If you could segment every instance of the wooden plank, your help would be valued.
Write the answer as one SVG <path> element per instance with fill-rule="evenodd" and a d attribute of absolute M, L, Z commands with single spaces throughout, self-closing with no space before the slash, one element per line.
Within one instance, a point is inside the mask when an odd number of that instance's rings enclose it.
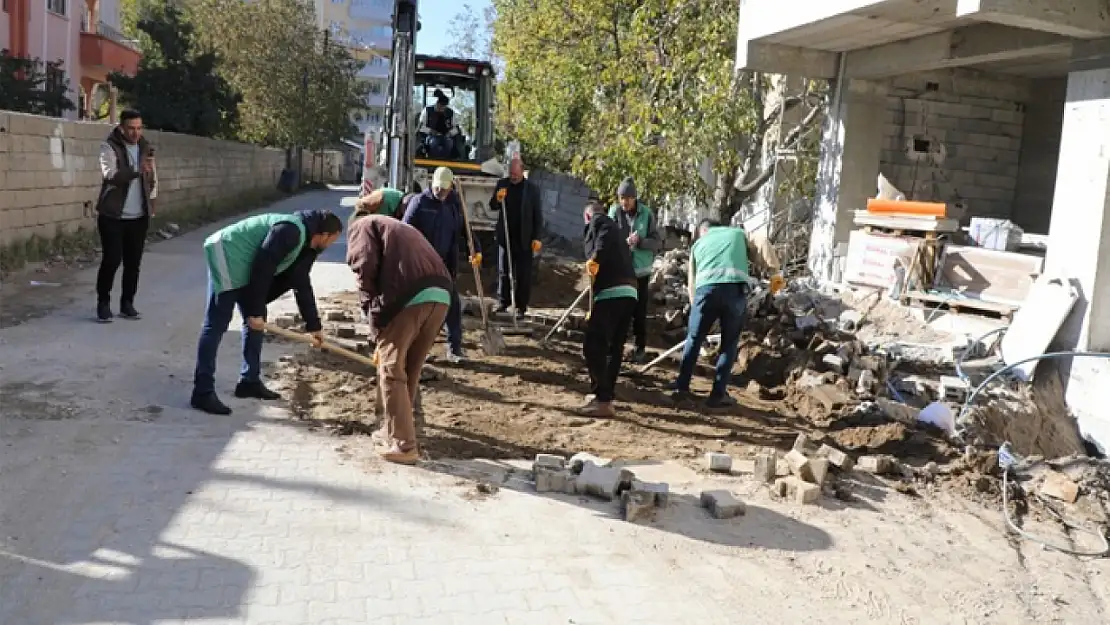
<path fill-rule="evenodd" d="M 1034 282 L 1043 270 L 1044 259 L 1036 256 L 967 246 L 947 245 L 941 260 L 937 285 L 958 291 L 969 297 L 1002 304 L 1019 305 L 1026 299 Z"/>
<path fill-rule="evenodd" d="M 1019 306 L 991 302 L 970 298 L 962 297 L 957 293 L 928 293 L 921 291 L 908 291 L 903 295 L 903 304 L 919 304 L 926 308 L 948 310 L 957 314 L 971 312 L 995 318 L 1010 319 Z"/>
<path fill-rule="evenodd" d="M 858 226 L 867 226 L 925 233 L 930 232 L 951 233 L 959 230 L 959 220 L 955 219 L 926 216 L 876 215 L 865 210 L 855 210 L 854 215 L 854 223 Z"/>

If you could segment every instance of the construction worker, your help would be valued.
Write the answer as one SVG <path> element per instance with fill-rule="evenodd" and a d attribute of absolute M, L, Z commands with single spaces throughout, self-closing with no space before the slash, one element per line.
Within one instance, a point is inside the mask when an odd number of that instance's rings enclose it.
<path fill-rule="evenodd" d="M 626 177 L 617 188 L 618 203 L 610 208 L 608 216 L 616 222 L 631 251 L 637 283 L 637 305 L 633 321 L 633 333 L 635 341 L 635 350 L 632 361 L 639 362 L 643 361 L 646 355 L 648 302 L 650 298 L 649 284 L 656 253 L 662 249 L 663 240 L 658 230 L 656 218 L 652 210 L 638 200 L 637 188 L 632 177 Z"/>
<path fill-rule="evenodd" d="M 237 306 L 244 320 L 242 331 L 243 362 L 239 382 L 235 389 L 235 397 L 271 400 L 280 398 L 279 394 L 267 388 L 261 380 L 261 357 L 267 305 L 275 282 L 296 288 L 298 308 L 314 341 L 319 346 L 324 339 L 311 285 L 303 265 L 305 247 L 320 252 L 336 241 L 342 232 L 342 221 L 328 210 L 308 210 L 290 214 L 265 214 L 249 217 L 226 227 L 209 236 L 204 244 L 209 276 L 208 300 L 199 340 L 191 404 L 194 408 L 211 414 L 226 415 L 233 411 L 216 396 L 214 379 L 219 345 Z"/>
<path fill-rule="evenodd" d="M 359 216 L 371 214 L 377 214 L 387 216 L 396 216 L 405 194 L 400 190 L 384 187 L 375 190 L 368 194 L 357 199 L 354 206 L 354 212 L 349 220 L 349 223 Z"/>
<path fill-rule="evenodd" d="M 497 313 L 504 313 L 514 304 L 516 317 L 522 320 L 529 305 L 532 283 L 533 257 L 543 248 L 540 239 L 544 226 L 539 190 L 524 177 L 524 165 L 519 153 L 514 153 L 510 161 L 509 176 L 498 181 L 489 205 L 491 210 L 499 212 L 495 235 L 499 250 L 498 262 L 499 276 L 498 293 L 500 301 Z"/>
<path fill-rule="evenodd" d="M 714 323 L 720 322 L 721 340 L 713 386 L 706 404 L 711 407 L 728 407 L 736 403 L 727 391 L 747 310 L 746 297 L 750 289 L 749 259 L 753 260 L 757 269 L 771 274 L 771 293 L 777 293 L 784 284 L 776 254 L 770 245 L 753 245 L 743 228 L 723 226 L 712 220 L 703 220 L 696 228 L 688 270 L 688 285 L 691 304 L 686 341 L 678 378 L 674 385 L 674 400 L 679 401 L 690 398 L 689 387 L 700 351 Z"/>
<path fill-rule="evenodd" d="M 435 105 L 426 107 L 421 113 L 418 123 L 418 132 L 424 136 L 424 145 L 428 158 L 460 158 L 464 156 L 462 152 L 465 147 L 465 140 L 455 122 L 455 112 L 449 106 L 449 98 L 439 88 L 432 93 L 436 99 Z"/>
<path fill-rule="evenodd" d="M 384 399 L 385 417 L 374 439 L 384 461 L 413 465 L 419 458 L 413 412 L 413 405 L 419 386 L 421 370 L 454 301 L 454 283 L 438 251 L 415 229 L 395 219 L 379 215 L 369 215 L 352 222 L 348 236 L 347 263 L 355 274 L 361 307 L 370 323 L 371 340 L 375 341 L 379 383 Z"/>
<path fill-rule="evenodd" d="M 591 385 L 591 394 L 581 412 L 588 416 L 605 417 L 614 415 L 613 404 L 617 379 L 621 368 L 625 341 L 637 306 L 637 284 L 632 253 L 616 222 L 608 216 L 602 204 L 592 198 L 585 210 L 584 252 L 587 259 L 586 270 L 591 280 L 593 300 L 591 304 L 583 348 Z"/>
<path fill-rule="evenodd" d="M 452 300 L 446 320 L 448 336 L 447 360 L 456 363 L 464 361 L 466 357 L 462 347 L 462 308 L 456 286 L 461 237 L 466 228 L 458 193 L 453 190 L 454 178 L 450 168 L 440 167 L 433 174 L 432 186 L 410 200 L 402 220 L 420 232 L 440 256 L 452 280 Z M 480 267 L 482 258 L 476 239 L 472 239 L 470 261 L 473 266 Z"/>

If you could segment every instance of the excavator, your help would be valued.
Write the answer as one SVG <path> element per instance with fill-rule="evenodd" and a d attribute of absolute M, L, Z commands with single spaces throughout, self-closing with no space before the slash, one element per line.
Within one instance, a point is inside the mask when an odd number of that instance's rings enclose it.
<path fill-rule="evenodd" d="M 483 247 L 494 232 L 497 215 L 488 207 L 497 179 L 506 175 L 509 151 L 520 148 L 513 141 L 503 158 L 498 159 L 494 139 L 495 70 L 489 61 L 415 54 L 416 36 L 419 29 L 416 0 L 397 0 L 394 7 L 392 48 L 389 87 L 383 124 L 376 141 L 367 140 L 368 147 L 375 143 L 379 148 L 376 166 L 367 167 L 364 176 L 374 187 L 385 186 L 409 192 L 417 192 L 429 185 L 434 169 L 443 166 L 451 169 L 467 203 L 473 228 Z M 417 124 L 423 110 L 434 105 L 438 96 L 446 96 L 452 103 L 464 102 L 473 106 L 467 120 L 455 112 L 462 138 L 452 140 L 450 154 L 430 154 L 427 138 Z M 368 152 L 365 162 L 372 163 Z"/>

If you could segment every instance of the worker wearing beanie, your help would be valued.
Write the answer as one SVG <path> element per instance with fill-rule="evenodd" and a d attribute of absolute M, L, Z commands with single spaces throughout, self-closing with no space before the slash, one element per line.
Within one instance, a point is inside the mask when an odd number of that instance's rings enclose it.
<path fill-rule="evenodd" d="M 612 206 L 609 211 L 609 217 L 616 222 L 631 251 L 634 269 L 637 280 L 637 305 L 633 320 L 633 332 L 635 343 L 634 361 L 639 362 L 645 358 L 646 350 L 647 329 L 646 324 L 648 309 L 650 278 L 656 253 L 662 249 L 663 241 L 658 230 L 656 218 L 652 210 L 639 201 L 636 185 L 632 177 L 626 177 L 617 188 L 618 203 Z"/>
<path fill-rule="evenodd" d="M 454 189 L 454 175 L 448 167 L 438 167 L 434 173 L 431 187 L 411 199 L 401 221 L 416 228 L 434 248 L 444 262 L 453 283 L 457 282 L 460 245 L 465 228 L 461 202 L 458 194 Z M 448 335 L 448 348 L 447 359 L 452 362 L 461 362 L 466 358 L 462 348 L 462 323 L 461 304 L 457 288 L 451 290 L 451 303 L 446 319 Z M 482 256 L 476 240 L 472 239 L 470 261 L 473 266 L 480 267 Z"/>

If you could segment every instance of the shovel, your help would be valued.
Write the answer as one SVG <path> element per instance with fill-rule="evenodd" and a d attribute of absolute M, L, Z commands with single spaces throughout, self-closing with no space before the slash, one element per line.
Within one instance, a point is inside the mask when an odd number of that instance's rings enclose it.
<path fill-rule="evenodd" d="M 541 343 L 545 343 L 549 341 L 552 336 L 556 333 L 569 316 L 573 310 L 577 308 L 583 297 L 584 297 L 592 291 L 592 287 L 588 287 L 581 292 L 570 306 L 565 311 L 545 337 L 542 339 Z"/>
<path fill-rule="evenodd" d="M 487 308 L 485 304 L 484 290 L 479 267 L 473 267 L 475 284 L 478 295 L 478 300 L 483 326 L 483 335 L 481 341 L 481 347 L 484 353 L 491 356 L 500 355 L 506 348 L 505 340 L 499 329 L 489 323 Z M 469 210 L 461 184 L 457 185 L 464 220 L 465 228 L 471 248 L 474 240 L 469 217 Z"/>

